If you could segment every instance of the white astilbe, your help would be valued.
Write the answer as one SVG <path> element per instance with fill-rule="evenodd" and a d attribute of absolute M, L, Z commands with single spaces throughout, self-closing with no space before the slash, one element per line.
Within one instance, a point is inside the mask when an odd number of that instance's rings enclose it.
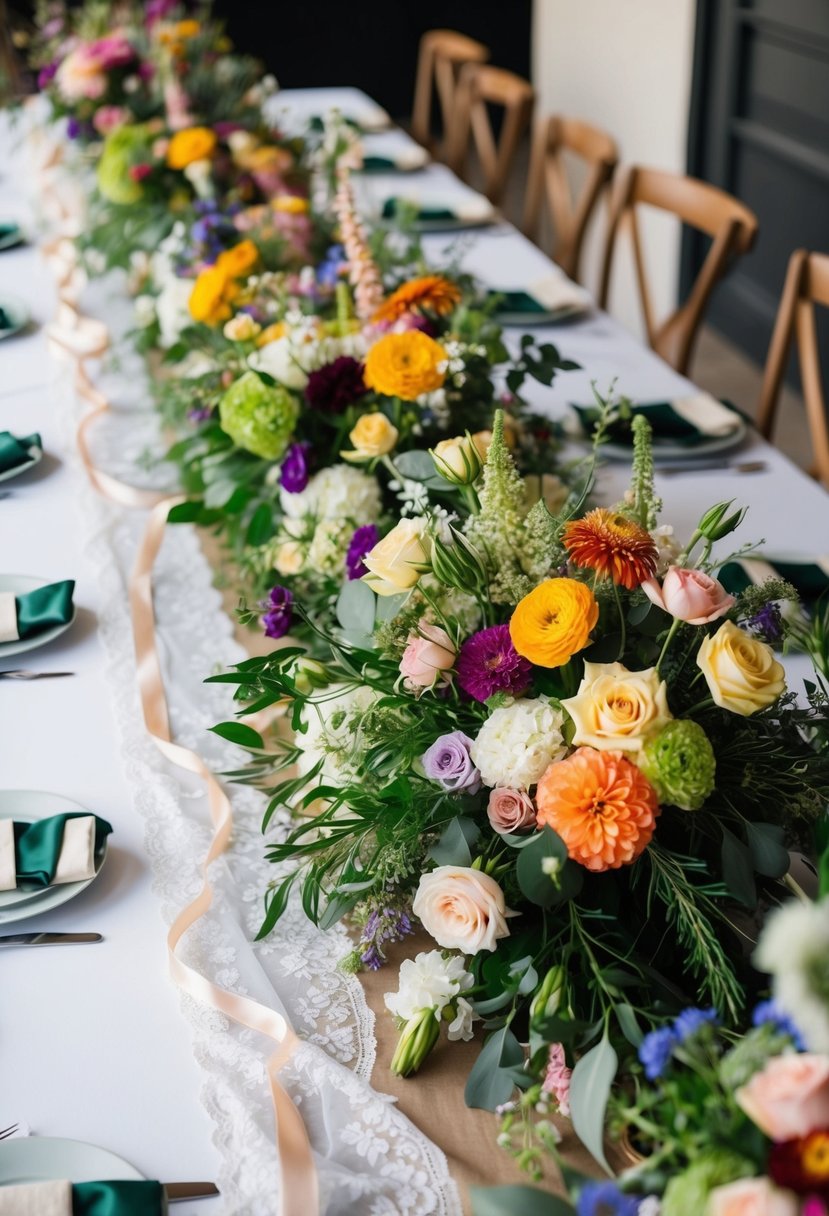
<path fill-rule="evenodd" d="M 754 961 L 759 970 L 772 974 L 774 1001 L 793 1020 L 806 1044 L 812 1051 L 829 1053 L 829 898 L 817 903 L 793 901 L 770 913 L 754 955 Z"/>
<path fill-rule="evenodd" d="M 521 699 L 494 709 L 479 731 L 470 749 L 471 759 L 480 772 L 483 783 L 490 788 L 499 787 L 526 790 L 538 782 L 548 766 L 565 755 L 566 747 L 562 734 L 564 715 L 560 708 L 545 697 Z"/>

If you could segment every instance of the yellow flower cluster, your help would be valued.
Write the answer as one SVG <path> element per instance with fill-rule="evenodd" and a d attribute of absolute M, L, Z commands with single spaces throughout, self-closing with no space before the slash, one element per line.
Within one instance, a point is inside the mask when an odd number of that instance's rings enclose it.
<path fill-rule="evenodd" d="M 216 133 L 208 127 L 198 126 L 186 128 L 175 133 L 170 140 L 167 150 L 166 159 L 168 167 L 177 170 L 183 170 L 196 161 L 208 159 L 213 155 L 217 145 Z"/>
<path fill-rule="evenodd" d="M 189 311 L 194 320 L 213 326 L 228 320 L 231 315 L 233 302 L 238 294 L 239 288 L 236 280 L 249 274 L 258 261 L 258 250 L 251 240 L 246 239 L 220 255 L 215 264 L 206 268 L 198 275 L 189 299 Z"/>

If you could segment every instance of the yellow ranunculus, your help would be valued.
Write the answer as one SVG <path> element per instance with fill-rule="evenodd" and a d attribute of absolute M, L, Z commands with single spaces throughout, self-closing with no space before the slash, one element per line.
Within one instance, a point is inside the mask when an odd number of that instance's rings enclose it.
<path fill-rule="evenodd" d="M 188 39 L 197 37 L 201 30 L 201 26 L 199 21 L 194 19 L 185 19 L 177 22 L 175 26 L 175 36 L 181 39 Z"/>
<path fill-rule="evenodd" d="M 560 577 L 546 580 L 521 600 L 514 610 L 509 626 L 511 638 L 517 652 L 538 666 L 553 668 L 563 665 L 575 654 L 587 645 L 590 633 L 598 621 L 599 609 L 593 593 L 588 586 L 573 579 Z"/>
<path fill-rule="evenodd" d="M 666 687 L 655 668 L 634 672 L 629 671 L 620 663 L 604 664 L 585 662 L 583 679 L 576 696 L 561 702 L 576 726 L 573 744 L 601 749 L 639 751 L 648 735 L 668 722 L 672 717 L 667 702 Z"/>
<path fill-rule="evenodd" d="M 697 664 L 702 671 L 712 697 L 717 705 L 732 712 L 748 716 L 774 703 L 786 689 L 784 668 L 775 659 L 770 646 L 749 636 L 730 621 L 725 621 L 715 633 L 704 638 L 697 655 Z"/>
<path fill-rule="evenodd" d="M 171 137 L 166 156 L 167 164 L 171 169 L 182 170 L 195 161 L 209 158 L 215 150 L 217 143 L 217 137 L 212 129 L 205 127 L 190 127 L 177 132 Z"/>
<path fill-rule="evenodd" d="M 215 325 L 228 319 L 231 314 L 231 303 L 237 290 L 235 285 L 222 270 L 215 266 L 210 266 L 201 271 L 196 280 L 188 302 L 190 314 L 196 321 L 211 325 Z"/>
<path fill-rule="evenodd" d="M 240 278 L 249 274 L 259 262 L 259 252 L 253 241 L 249 239 L 244 239 L 236 245 L 220 254 L 214 264 L 230 278 Z"/>
<path fill-rule="evenodd" d="M 342 458 L 353 463 L 359 463 L 380 457 L 392 451 L 397 441 L 399 434 L 398 430 L 381 411 L 362 415 L 349 434 L 349 438 L 354 446 L 354 451 L 342 451 L 340 454 Z"/>
<path fill-rule="evenodd" d="M 378 595 L 389 596 L 410 590 L 429 567 L 430 544 L 424 520 L 404 518 L 362 559 L 369 573 L 362 577 Z"/>
<path fill-rule="evenodd" d="M 476 445 L 474 437 L 459 436 L 441 441 L 430 451 L 437 470 L 446 480 L 458 485 L 471 485 L 478 477 L 484 465 Z"/>
<path fill-rule="evenodd" d="M 276 212 L 291 214 L 304 214 L 308 212 L 310 205 L 308 199 L 297 195 L 279 195 L 270 200 L 270 207 Z"/>
<path fill-rule="evenodd" d="M 401 333 L 389 333 L 374 344 L 366 356 L 364 378 L 367 386 L 379 393 L 412 402 L 421 395 L 441 388 L 445 379 L 446 352 L 440 344 L 420 330 L 409 330 Z"/>

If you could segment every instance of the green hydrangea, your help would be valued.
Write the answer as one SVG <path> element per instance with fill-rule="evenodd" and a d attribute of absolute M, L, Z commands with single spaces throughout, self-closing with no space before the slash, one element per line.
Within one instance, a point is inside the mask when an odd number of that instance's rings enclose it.
<path fill-rule="evenodd" d="M 296 399 L 288 389 L 280 385 L 268 386 L 254 371 L 247 371 L 224 393 L 219 405 L 221 427 L 239 447 L 267 460 L 277 460 L 284 454 L 294 429 L 299 411 Z"/>
<path fill-rule="evenodd" d="M 682 1173 L 671 1179 L 665 1192 L 661 1210 L 662 1216 L 688 1216 L 705 1213 L 710 1192 L 715 1188 L 755 1174 L 755 1170 L 752 1164 L 735 1153 L 726 1150 L 712 1149 L 703 1153 Z"/>
<path fill-rule="evenodd" d="M 148 135 L 144 126 L 135 124 L 118 127 L 107 136 L 97 167 L 97 183 L 101 194 L 109 201 L 118 205 L 128 205 L 138 203 L 143 195 L 142 185 L 130 176 L 131 167 L 150 160 Z"/>
<path fill-rule="evenodd" d="M 645 744 L 638 762 L 641 770 L 655 788 L 660 801 L 690 811 L 698 810 L 713 790 L 715 783 L 716 761 L 711 743 L 702 728 L 693 720 L 672 720 Z"/>

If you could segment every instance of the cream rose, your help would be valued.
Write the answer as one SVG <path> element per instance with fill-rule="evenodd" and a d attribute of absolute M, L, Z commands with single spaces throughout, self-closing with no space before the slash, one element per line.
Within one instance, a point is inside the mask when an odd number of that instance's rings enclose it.
<path fill-rule="evenodd" d="M 448 949 L 457 949 L 466 954 L 474 954 L 483 949 L 494 951 L 499 939 L 509 936 L 506 918 L 518 914 L 506 908 L 503 892 L 497 882 L 489 876 L 473 868 L 442 866 L 421 877 L 412 909 L 427 931 L 441 947 Z"/>
<path fill-rule="evenodd" d="M 799 1206 L 793 1194 L 775 1187 L 767 1177 L 744 1179 L 716 1188 L 710 1192 L 705 1210 L 705 1216 L 798 1216 Z"/>
<path fill-rule="evenodd" d="M 786 689 L 784 668 L 775 659 L 770 646 L 749 636 L 730 621 L 726 621 L 715 634 L 704 638 L 697 655 L 697 664 L 703 673 L 711 695 L 718 706 L 735 713 L 748 716 L 774 703 Z"/>
<path fill-rule="evenodd" d="M 224 337 L 232 341 L 248 341 L 256 337 L 261 331 L 261 326 L 253 317 L 246 313 L 239 313 L 225 323 L 223 330 Z"/>
<path fill-rule="evenodd" d="M 459 436 L 454 438 L 442 440 L 430 451 L 438 473 L 450 482 L 460 485 L 470 485 L 479 477 L 483 464 L 474 439 L 466 436 Z"/>
<path fill-rule="evenodd" d="M 368 571 L 364 579 L 378 595 L 389 596 L 405 592 L 415 586 L 423 572 L 428 569 L 430 546 L 425 520 L 404 518 L 362 559 Z"/>
<path fill-rule="evenodd" d="M 596 748 L 640 752 L 646 737 L 672 719 L 667 702 L 666 687 L 655 668 L 630 673 L 621 663 L 603 664 L 585 662 L 583 679 L 576 696 L 561 702 L 577 728 L 572 743 Z"/>
<path fill-rule="evenodd" d="M 362 415 L 348 436 L 354 447 L 354 451 L 341 451 L 341 457 L 352 462 L 360 462 L 378 458 L 391 452 L 396 444 L 399 434 L 397 429 L 381 411 Z"/>
<path fill-rule="evenodd" d="M 274 561 L 274 567 L 280 575 L 291 575 L 299 573 L 304 566 L 305 558 L 303 547 L 296 541 L 286 541 L 279 546 Z"/>
<path fill-rule="evenodd" d="M 806 1136 L 812 1131 L 829 1127 L 829 1057 L 805 1053 L 791 1053 L 771 1058 L 761 1072 L 755 1074 L 748 1083 L 735 1092 L 735 1098 L 744 1111 L 772 1141 L 779 1142 Z"/>

